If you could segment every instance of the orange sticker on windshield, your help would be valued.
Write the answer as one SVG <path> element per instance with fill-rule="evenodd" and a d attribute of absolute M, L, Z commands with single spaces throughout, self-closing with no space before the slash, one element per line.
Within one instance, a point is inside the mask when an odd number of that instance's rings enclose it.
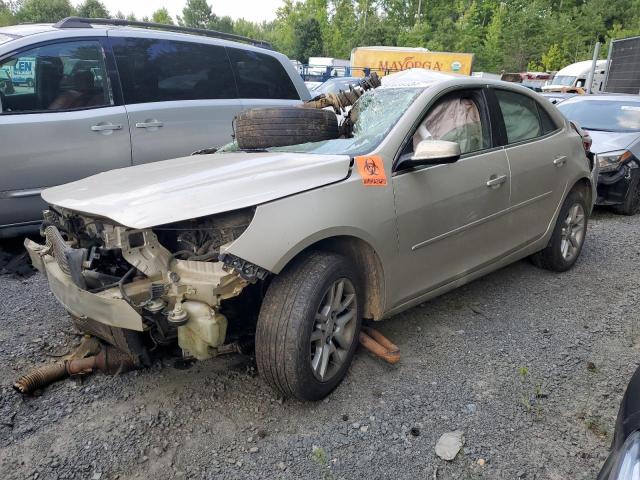
<path fill-rule="evenodd" d="M 379 156 L 359 156 L 355 158 L 359 173 L 365 186 L 387 186 L 387 180 L 382 158 Z"/>

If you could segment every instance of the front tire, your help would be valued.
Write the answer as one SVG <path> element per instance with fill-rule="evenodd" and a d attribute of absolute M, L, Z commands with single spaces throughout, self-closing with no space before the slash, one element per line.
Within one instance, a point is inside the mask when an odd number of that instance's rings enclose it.
<path fill-rule="evenodd" d="M 349 367 L 356 349 L 361 325 L 361 293 L 359 276 L 349 261 L 341 255 L 324 252 L 312 252 L 297 260 L 271 282 L 262 305 L 256 331 L 256 360 L 260 374 L 271 387 L 285 397 L 294 397 L 301 400 L 314 401 L 326 397 L 343 379 Z"/>
<path fill-rule="evenodd" d="M 558 272 L 568 271 L 575 263 L 580 255 L 586 235 L 588 218 L 586 213 L 588 209 L 586 200 L 581 190 L 573 190 L 568 195 L 559 213 L 553 233 L 547 247 L 531 256 L 532 263 L 540 268 Z"/>
<path fill-rule="evenodd" d="M 640 208 L 640 173 L 637 169 L 633 175 L 633 177 L 629 185 L 626 197 L 622 204 L 613 206 L 612 209 L 615 213 L 628 216 L 631 216 L 636 214 Z"/>

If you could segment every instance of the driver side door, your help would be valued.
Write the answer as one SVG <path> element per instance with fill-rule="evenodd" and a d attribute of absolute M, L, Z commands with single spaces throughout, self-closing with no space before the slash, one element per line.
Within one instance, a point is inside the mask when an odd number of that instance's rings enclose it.
<path fill-rule="evenodd" d="M 426 135 L 434 139 L 455 141 L 461 145 L 462 157 L 455 163 L 411 168 L 395 172 L 392 178 L 396 206 L 400 261 L 400 270 L 406 281 L 396 282 L 392 300 L 395 307 L 456 281 L 495 261 L 511 249 L 508 233 L 508 212 L 510 197 L 510 172 L 507 158 L 502 147 L 496 144 L 484 89 L 466 89 L 446 93 L 431 106 L 402 154 L 410 156 L 420 138 Z"/>

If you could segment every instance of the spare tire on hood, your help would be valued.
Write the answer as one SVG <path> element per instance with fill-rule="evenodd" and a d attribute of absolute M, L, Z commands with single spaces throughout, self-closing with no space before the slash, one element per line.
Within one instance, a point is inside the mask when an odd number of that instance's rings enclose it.
<path fill-rule="evenodd" d="M 333 111 L 299 107 L 269 107 L 252 109 L 239 113 L 235 120 L 235 135 L 238 146 L 242 149 L 259 149 L 283 146 L 334 139 L 339 137 L 339 131 L 337 117 Z"/>

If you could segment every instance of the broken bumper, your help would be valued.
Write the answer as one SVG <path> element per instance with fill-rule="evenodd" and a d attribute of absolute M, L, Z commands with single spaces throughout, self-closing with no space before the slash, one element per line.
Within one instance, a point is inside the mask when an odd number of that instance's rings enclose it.
<path fill-rule="evenodd" d="M 55 257 L 49 253 L 48 247 L 26 239 L 24 244 L 34 267 L 47 276 L 52 293 L 71 315 L 83 320 L 90 320 L 113 327 L 122 328 L 138 331 L 143 331 L 142 317 L 122 298 L 116 287 L 97 293 L 91 293 L 76 286 L 71 277 L 62 270 Z"/>

